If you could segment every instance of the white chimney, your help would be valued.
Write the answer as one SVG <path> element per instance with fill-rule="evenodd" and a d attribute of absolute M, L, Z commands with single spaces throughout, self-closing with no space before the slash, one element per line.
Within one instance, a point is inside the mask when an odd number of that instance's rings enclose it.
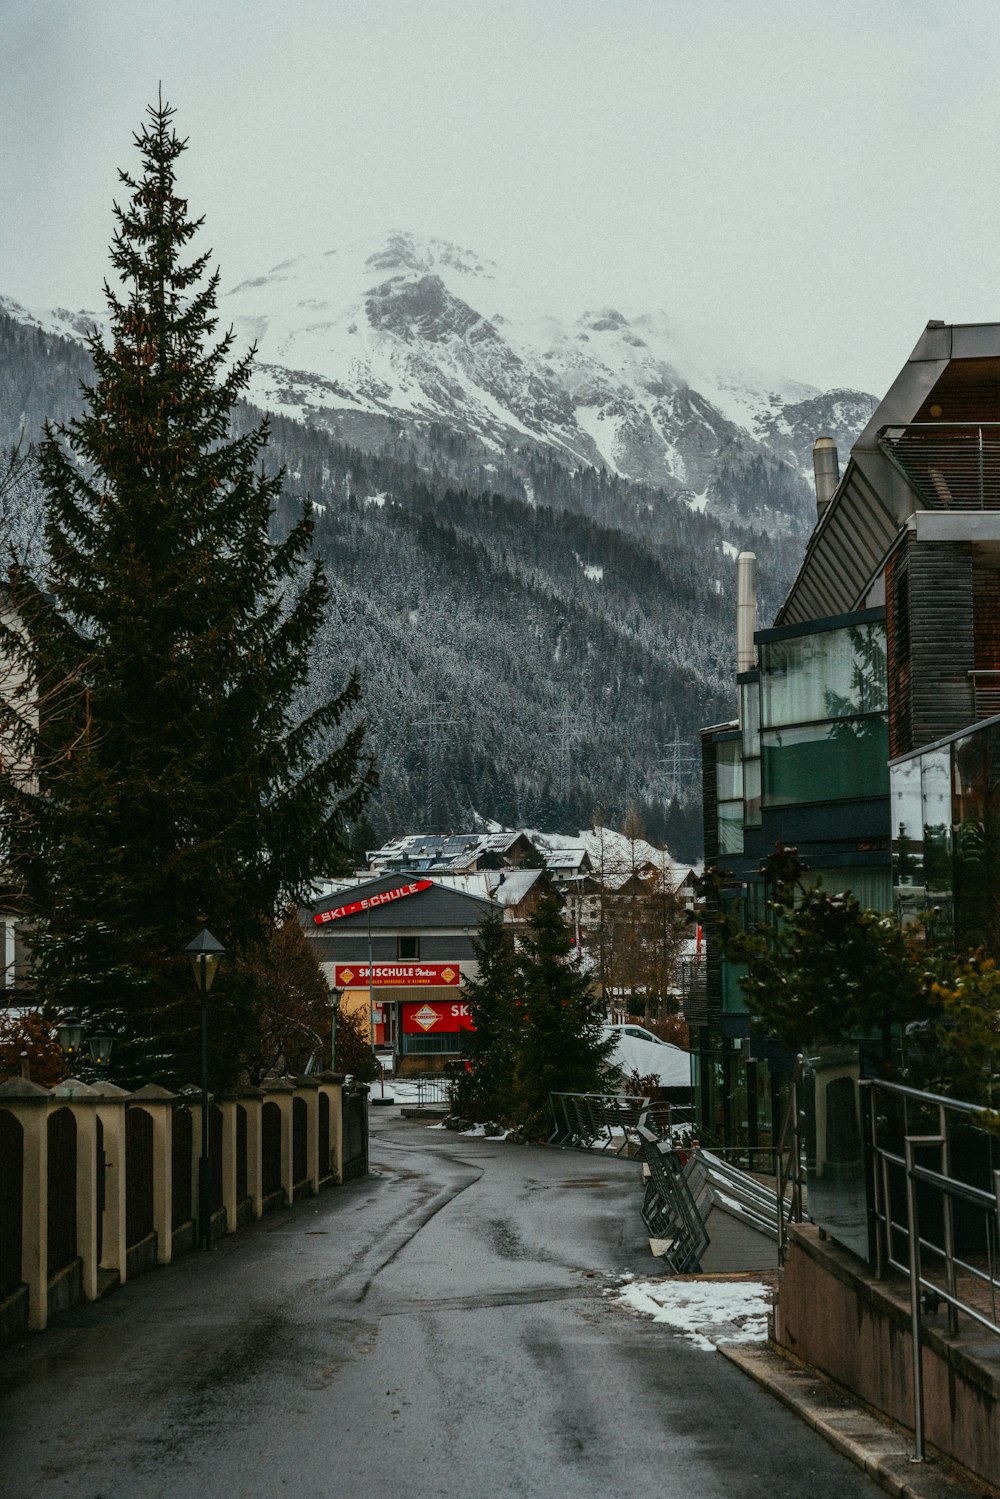
<path fill-rule="evenodd" d="M 823 516 L 839 484 L 839 462 L 837 448 L 833 439 L 829 437 L 820 437 L 813 443 L 813 456 L 817 511 L 818 519 Z"/>
<path fill-rule="evenodd" d="M 737 556 L 737 671 L 741 673 L 753 669 L 756 664 L 754 637 L 756 626 L 756 577 L 757 565 L 755 553 L 744 551 Z"/>

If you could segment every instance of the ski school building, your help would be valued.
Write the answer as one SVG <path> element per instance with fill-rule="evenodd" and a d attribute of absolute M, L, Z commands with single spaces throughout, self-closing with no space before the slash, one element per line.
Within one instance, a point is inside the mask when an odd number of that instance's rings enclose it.
<path fill-rule="evenodd" d="M 303 929 L 331 990 L 339 992 L 342 1011 L 360 1013 L 367 1032 L 370 1009 L 374 1020 L 376 1045 L 392 1047 L 398 1074 L 439 1070 L 463 1054 L 463 1032 L 472 1028 L 460 986 L 479 972 L 472 943 L 484 918 L 498 908 L 489 900 L 441 885 L 430 879 L 395 872 L 346 888 L 313 901 L 301 914 Z"/>

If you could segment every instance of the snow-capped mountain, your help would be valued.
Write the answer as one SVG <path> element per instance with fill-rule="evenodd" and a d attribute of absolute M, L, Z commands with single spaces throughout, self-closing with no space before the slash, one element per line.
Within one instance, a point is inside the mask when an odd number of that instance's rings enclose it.
<path fill-rule="evenodd" d="M 599 465 L 626 478 L 651 482 L 718 511 L 741 508 L 741 477 L 756 457 L 763 461 L 776 509 L 808 513 L 812 442 L 817 435 L 833 435 L 845 451 L 868 418 L 872 400 L 858 391 L 831 391 L 706 359 L 696 335 L 661 312 L 566 308 L 558 290 L 546 293 L 474 254 L 440 240 L 394 231 L 383 237 L 289 260 L 223 294 L 219 311 L 243 343 L 256 342 L 258 351 L 249 398 L 265 408 L 330 429 L 362 447 L 393 433 L 437 424 L 464 434 L 482 459 L 540 447 L 567 462 Z M 35 315 L 7 301 L 10 315 L 76 338 L 97 316 L 63 311 Z"/>
<path fill-rule="evenodd" d="M 508 453 L 521 444 L 542 444 L 570 462 L 601 464 L 612 472 L 722 502 L 717 482 L 720 465 L 739 469 L 759 455 L 811 480 L 811 443 L 827 432 L 848 446 L 869 416 L 870 397 L 854 391 L 826 391 L 752 370 L 711 366 L 697 354 L 698 339 L 660 312 L 625 312 L 613 306 L 579 311 L 555 307 L 559 299 L 504 273 L 499 266 L 443 241 L 395 231 L 374 246 L 370 241 L 291 260 L 225 294 L 219 308 L 242 339 L 257 341 L 258 355 L 252 397 L 263 406 L 305 419 L 350 428 L 351 419 L 387 418 L 404 424 L 441 423 L 468 434 L 488 451 Z"/>

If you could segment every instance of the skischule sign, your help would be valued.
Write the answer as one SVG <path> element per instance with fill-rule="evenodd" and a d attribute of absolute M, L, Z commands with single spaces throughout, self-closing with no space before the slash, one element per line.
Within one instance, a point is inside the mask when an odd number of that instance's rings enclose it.
<path fill-rule="evenodd" d="M 314 924 L 322 924 L 370 910 L 431 888 L 433 882 L 428 879 L 421 879 L 405 885 L 381 892 L 314 914 Z"/>
<path fill-rule="evenodd" d="M 461 981 L 460 965 L 456 963 L 395 963 L 373 964 L 370 979 L 368 963 L 345 963 L 334 965 L 334 987 L 338 989 L 355 987 L 382 986 L 412 987 L 429 985 L 438 986 L 457 986 Z"/>

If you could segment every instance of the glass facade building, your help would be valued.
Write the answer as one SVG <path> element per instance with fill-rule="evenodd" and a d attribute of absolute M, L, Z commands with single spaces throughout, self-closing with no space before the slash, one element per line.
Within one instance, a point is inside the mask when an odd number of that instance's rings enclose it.
<path fill-rule="evenodd" d="M 892 821 L 892 865 L 894 910 L 903 926 L 925 923 L 928 940 L 946 942 L 968 949 L 985 945 L 995 952 L 1000 935 L 1000 785 L 1000 717 L 994 717 L 892 762 L 890 769 Z"/>
<path fill-rule="evenodd" d="M 708 732 L 705 749 L 714 826 L 706 829 L 706 858 L 724 874 L 723 905 L 741 923 L 755 927 L 766 919 L 767 894 L 760 867 L 777 842 L 797 847 L 810 880 L 836 892 L 850 890 L 863 905 L 883 912 L 893 909 L 890 865 L 887 677 L 884 610 L 875 609 L 756 633 L 758 667 L 739 676 L 739 721 Z M 741 982 L 744 972 L 710 944 L 706 1020 L 692 1031 L 698 1116 L 703 1135 L 752 1152 L 769 1148 L 793 1057 L 772 1039 L 754 1033 Z"/>

